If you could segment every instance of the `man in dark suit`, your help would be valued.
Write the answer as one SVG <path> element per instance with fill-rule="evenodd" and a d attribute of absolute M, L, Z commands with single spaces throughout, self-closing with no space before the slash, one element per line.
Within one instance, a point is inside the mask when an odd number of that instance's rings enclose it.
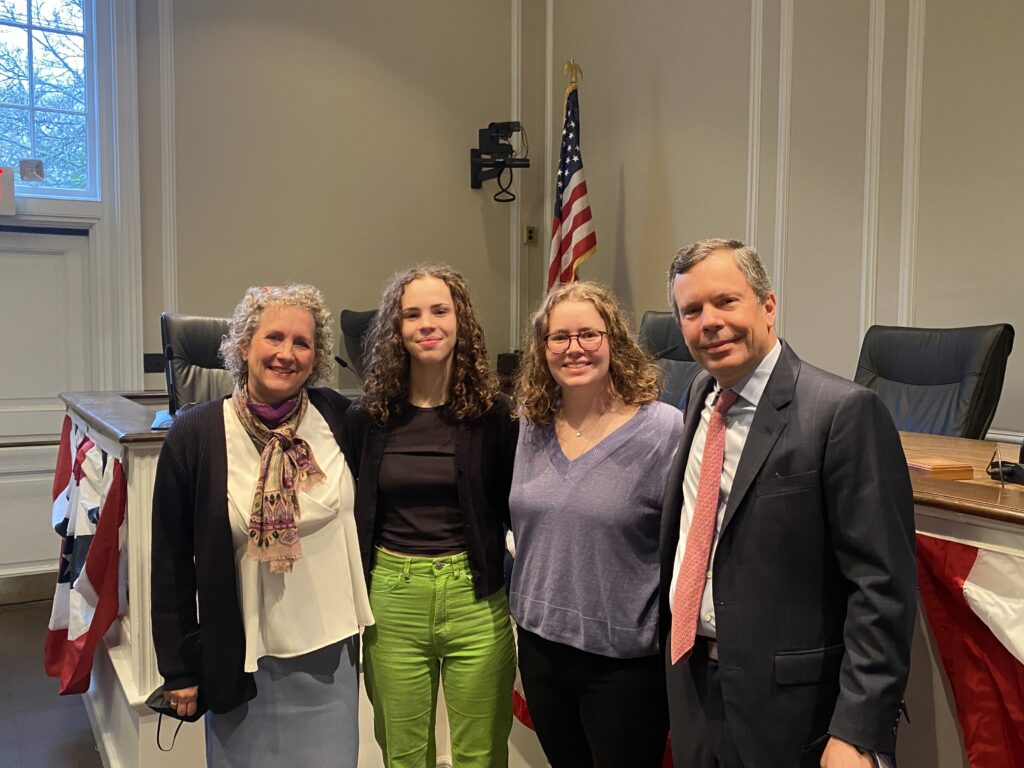
<path fill-rule="evenodd" d="M 872 392 L 804 363 L 774 331 L 776 300 L 758 254 L 738 241 L 705 240 L 680 250 L 669 271 L 669 296 L 688 349 L 704 369 L 691 386 L 683 439 L 668 480 L 661 535 L 661 617 L 666 659 L 674 761 L 678 768 L 870 768 L 894 764 L 896 729 L 908 673 L 916 600 L 912 492 L 899 436 L 884 405 Z"/>

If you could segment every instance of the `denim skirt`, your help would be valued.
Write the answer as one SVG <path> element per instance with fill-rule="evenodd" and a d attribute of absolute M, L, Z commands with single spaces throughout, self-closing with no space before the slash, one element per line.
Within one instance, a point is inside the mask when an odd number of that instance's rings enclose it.
<path fill-rule="evenodd" d="M 207 764 L 212 768 L 293 768 L 356 768 L 358 753 L 358 677 L 359 637 L 355 636 L 294 658 L 265 657 L 259 660 L 255 678 L 258 691 L 256 698 L 222 714 L 208 713 L 205 717 Z"/>

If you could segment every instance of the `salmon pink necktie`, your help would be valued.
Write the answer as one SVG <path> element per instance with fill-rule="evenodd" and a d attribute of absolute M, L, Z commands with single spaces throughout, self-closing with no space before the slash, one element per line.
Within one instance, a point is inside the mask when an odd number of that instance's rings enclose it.
<path fill-rule="evenodd" d="M 694 647 L 698 614 L 706 582 L 720 492 L 725 436 L 725 414 L 739 396 L 733 390 L 725 389 L 720 391 L 711 415 L 706 435 L 700 469 L 697 496 L 692 520 L 688 531 L 683 561 L 678 575 L 672 609 L 671 642 L 671 662 L 675 663 Z"/>

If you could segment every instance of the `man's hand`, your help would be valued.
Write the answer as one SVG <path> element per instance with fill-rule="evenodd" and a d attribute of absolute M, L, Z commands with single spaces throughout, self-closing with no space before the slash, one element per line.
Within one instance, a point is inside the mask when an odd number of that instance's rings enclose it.
<path fill-rule="evenodd" d="M 875 768 L 875 764 L 870 755 L 859 751 L 855 746 L 834 737 L 830 737 L 827 743 L 820 762 L 821 768 Z"/>
<path fill-rule="evenodd" d="M 194 715 L 197 709 L 198 686 L 193 686 L 187 688 L 170 691 L 164 690 L 164 697 L 171 708 L 175 710 L 179 717 L 186 717 Z"/>

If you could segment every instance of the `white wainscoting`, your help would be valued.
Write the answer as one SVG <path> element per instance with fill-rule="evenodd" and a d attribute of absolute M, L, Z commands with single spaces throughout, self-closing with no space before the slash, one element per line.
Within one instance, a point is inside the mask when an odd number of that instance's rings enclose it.
<path fill-rule="evenodd" d="M 15 233 L 0 233 L 0 328 L 0 359 L 5 363 L 0 382 L 0 528 L 13 534 L 0 538 L 0 578 L 55 570 L 59 541 L 51 528 L 51 492 L 59 432 L 65 409 L 58 396 L 61 391 L 89 389 L 93 384 L 92 356 L 92 294 L 89 282 L 89 242 L 86 236 Z"/>
<path fill-rule="evenodd" d="M 57 437 L 65 408 L 58 398 L 59 392 L 91 389 L 93 377 L 90 367 L 92 336 L 88 262 L 89 244 L 86 236 L 2 233 L 0 237 L 0 321 L 0 360 L 4 360 L 4 371 L 0 383 L 0 444 Z"/>
<path fill-rule="evenodd" d="M 0 448 L 0 530 L 7 532 L 0 540 L 0 578 L 55 570 L 59 540 L 52 529 L 50 495 L 57 450 L 55 445 Z"/>

